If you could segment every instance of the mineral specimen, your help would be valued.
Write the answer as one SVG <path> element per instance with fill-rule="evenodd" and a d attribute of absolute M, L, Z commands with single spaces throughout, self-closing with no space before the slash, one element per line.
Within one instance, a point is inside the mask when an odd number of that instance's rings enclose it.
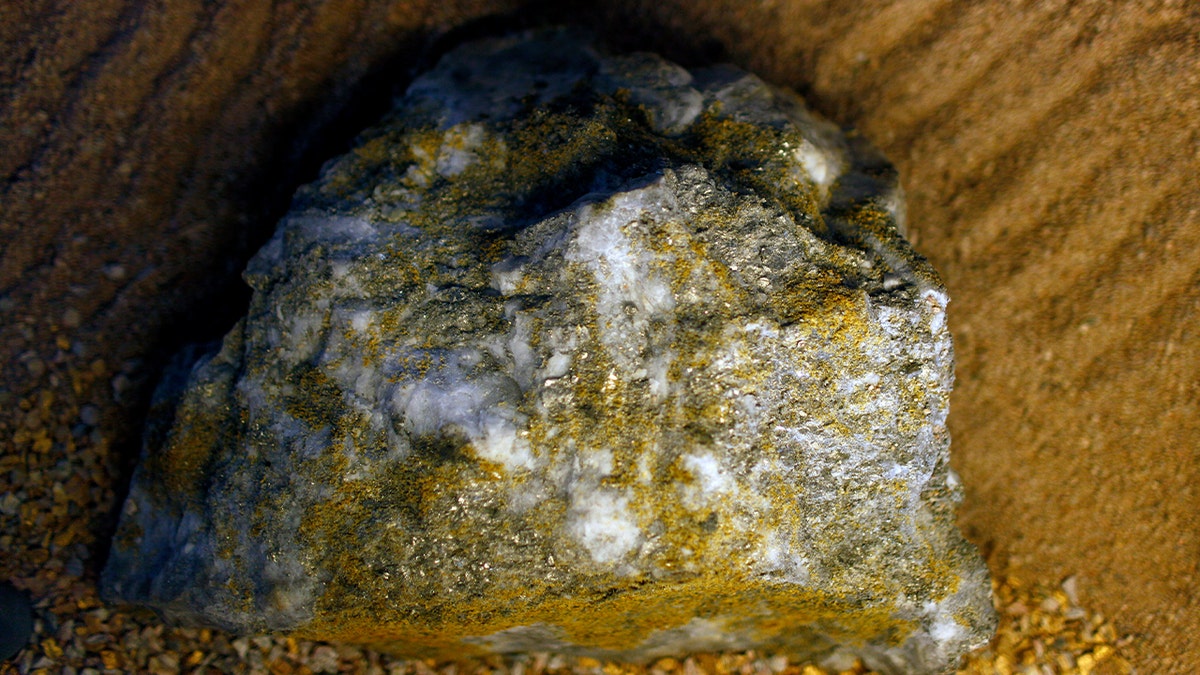
<path fill-rule="evenodd" d="M 935 272 L 904 240 L 901 196 L 892 169 L 864 144 L 808 111 L 799 99 L 731 66 L 688 70 L 649 54 L 604 56 L 570 31 L 543 31 L 463 45 L 413 83 L 391 114 L 296 196 L 292 210 L 244 274 L 254 293 L 249 312 L 218 347 L 164 381 L 101 584 L 108 599 L 151 606 L 171 621 L 355 642 L 418 656 L 544 650 L 638 661 L 688 651 L 758 648 L 835 661 L 853 656 L 886 673 L 951 670 L 963 651 L 987 641 L 994 626 L 986 567 L 953 525 L 960 489 L 948 465 L 947 404 L 953 372 L 945 292 Z"/>

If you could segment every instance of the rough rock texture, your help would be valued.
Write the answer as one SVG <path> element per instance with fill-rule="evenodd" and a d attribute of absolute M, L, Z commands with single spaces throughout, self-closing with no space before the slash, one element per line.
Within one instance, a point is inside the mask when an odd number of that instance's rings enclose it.
<path fill-rule="evenodd" d="M 950 670 L 962 652 L 987 640 L 994 625 L 983 561 L 953 526 L 960 489 L 948 463 L 946 416 L 953 361 L 941 283 L 901 237 L 902 205 L 890 166 L 807 111 L 799 100 L 731 67 L 687 71 L 648 54 L 601 58 L 566 31 L 467 44 L 414 83 L 391 115 L 298 194 L 291 212 L 245 273 L 254 291 L 250 312 L 217 349 L 164 383 L 102 584 L 109 598 L 153 606 L 171 620 L 361 642 L 418 655 L 546 649 L 636 660 L 695 650 L 761 647 L 835 659 L 849 652 L 890 673 Z"/>

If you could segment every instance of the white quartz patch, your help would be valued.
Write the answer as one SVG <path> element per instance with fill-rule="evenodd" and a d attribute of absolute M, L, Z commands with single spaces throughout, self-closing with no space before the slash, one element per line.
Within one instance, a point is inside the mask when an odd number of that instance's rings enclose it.
<path fill-rule="evenodd" d="M 838 154 L 814 144 L 806 139 L 793 152 L 793 158 L 799 171 L 795 171 L 793 176 L 800 184 L 811 184 L 815 187 L 817 196 L 822 202 L 826 201 L 834 184 L 846 169 L 843 158 Z"/>
<path fill-rule="evenodd" d="M 322 214 L 304 214 L 290 217 L 289 221 L 293 232 L 308 241 L 340 242 L 353 242 L 373 239 L 378 231 L 368 220 L 359 217 L 341 216 Z"/>
<path fill-rule="evenodd" d="M 462 377 L 454 368 L 445 368 L 438 377 L 425 380 L 409 388 L 400 389 L 393 403 L 410 433 L 418 437 L 457 431 L 470 441 L 475 452 L 480 458 L 500 464 L 510 471 L 534 469 L 537 465 L 528 440 L 518 433 L 525 423 L 522 415 L 516 409 L 517 386 L 510 379 L 500 376 L 473 378 Z"/>
<path fill-rule="evenodd" d="M 645 350 L 649 323 L 656 318 L 668 316 L 676 305 L 671 288 L 654 265 L 653 252 L 647 248 L 644 233 L 639 232 L 637 241 L 630 235 L 668 211 L 673 200 L 661 179 L 646 187 L 621 193 L 600 205 L 586 205 L 578 210 L 575 234 L 566 254 L 567 260 L 583 263 L 592 274 L 598 289 L 596 311 L 600 319 L 601 341 L 609 350 L 611 358 L 627 372 L 635 372 L 641 364 L 630 358 L 630 354 Z M 656 387 L 660 390 L 666 387 L 661 374 L 669 364 L 660 363 L 655 366 Z"/>
<path fill-rule="evenodd" d="M 625 229 L 655 216 L 670 199 L 659 181 L 648 187 L 618 194 L 601 206 L 586 206 L 580 211 L 578 229 L 569 259 L 585 262 L 592 271 L 601 287 L 600 312 L 613 317 L 624 304 L 630 303 L 640 311 L 653 315 L 669 312 L 675 304 L 669 287 L 651 266 L 651 252 L 639 246 L 635 248 Z"/>
<path fill-rule="evenodd" d="M 611 564 L 619 561 L 637 546 L 641 533 L 630 509 L 628 496 L 598 488 L 589 490 L 579 489 L 574 492 L 567 528 L 576 541 L 586 549 L 596 563 Z"/>
<path fill-rule="evenodd" d="M 932 602 L 926 604 L 925 609 L 930 621 L 928 632 L 939 643 L 953 642 L 963 638 L 965 633 L 964 629 L 950 612 L 943 606 Z"/>
<path fill-rule="evenodd" d="M 706 493 L 718 495 L 731 492 L 735 487 L 734 479 L 727 471 L 722 468 L 718 459 L 710 454 L 683 455 L 682 462 L 684 467 L 692 473 L 701 489 Z"/>
<path fill-rule="evenodd" d="M 480 160 L 480 154 L 483 150 L 486 134 L 484 127 L 478 124 L 463 124 L 446 131 L 444 141 L 436 160 L 436 172 L 444 178 L 451 178 L 460 174 Z"/>

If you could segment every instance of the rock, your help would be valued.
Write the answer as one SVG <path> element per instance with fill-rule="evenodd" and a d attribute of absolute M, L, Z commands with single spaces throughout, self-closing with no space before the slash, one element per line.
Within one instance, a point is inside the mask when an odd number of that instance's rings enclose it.
<path fill-rule="evenodd" d="M 28 642 L 33 630 L 32 608 L 27 596 L 7 582 L 0 582 L 0 661 L 7 660 L 19 652 Z"/>
<path fill-rule="evenodd" d="M 546 31 L 462 45 L 414 83 L 390 115 L 297 195 L 291 211 L 245 272 L 254 293 L 248 315 L 213 349 L 185 354 L 161 384 L 101 586 L 107 599 L 150 606 L 172 622 L 354 642 L 421 657 L 540 650 L 638 661 L 699 650 L 764 649 L 835 662 L 855 655 L 883 672 L 944 672 L 995 629 L 986 567 L 953 524 L 961 489 L 948 463 L 947 413 L 954 358 L 945 320 L 947 296 L 935 272 L 903 239 L 902 201 L 893 170 L 866 145 L 808 111 L 799 99 L 731 66 L 689 71 L 651 55 L 601 56 L 571 31 Z"/>

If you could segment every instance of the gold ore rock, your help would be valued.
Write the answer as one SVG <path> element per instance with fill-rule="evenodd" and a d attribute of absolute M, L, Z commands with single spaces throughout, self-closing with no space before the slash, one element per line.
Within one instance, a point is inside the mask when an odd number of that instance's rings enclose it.
<path fill-rule="evenodd" d="M 764 649 L 835 663 L 855 656 L 888 673 L 946 672 L 995 630 L 987 567 L 954 526 L 961 489 L 949 463 L 946 417 L 954 363 L 940 278 L 903 238 L 903 203 L 893 169 L 867 146 L 807 110 L 800 99 L 730 66 L 687 70 L 650 54 L 605 56 L 572 32 L 549 30 L 466 44 L 415 81 L 387 117 L 297 194 L 292 209 L 244 274 L 255 292 L 247 315 L 216 347 L 164 379 L 101 584 L 107 599 L 153 607 L 169 621 L 360 643 L 422 657 L 540 650 L 636 661 L 700 650 Z"/>

